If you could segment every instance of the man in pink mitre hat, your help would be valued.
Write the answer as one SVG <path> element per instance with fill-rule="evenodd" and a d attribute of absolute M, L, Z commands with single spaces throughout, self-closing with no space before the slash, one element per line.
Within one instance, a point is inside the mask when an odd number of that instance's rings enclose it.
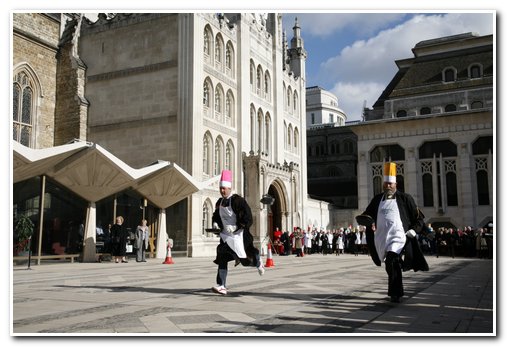
<path fill-rule="evenodd" d="M 253 237 L 249 231 L 253 221 L 251 210 L 245 199 L 237 194 L 232 194 L 232 171 L 223 169 L 219 185 L 221 197 L 217 202 L 212 220 L 214 228 L 220 229 L 220 243 L 217 247 L 217 253 L 214 262 L 218 265 L 218 269 L 216 278 L 217 286 L 212 287 L 213 292 L 223 295 L 227 294 L 226 282 L 228 271 L 228 262 L 235 260 L 237 266 L 240 262 L 243 266 L 254 266 L 257 268 L 259 275 L 263 275 L 265 271 L 260 258 L 259 251 L 253 244 Z"/>

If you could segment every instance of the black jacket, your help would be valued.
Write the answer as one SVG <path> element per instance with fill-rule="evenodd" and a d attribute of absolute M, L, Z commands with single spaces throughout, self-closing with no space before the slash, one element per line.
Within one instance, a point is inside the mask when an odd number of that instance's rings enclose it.
<path fill-rule="evenodd" d="M 411 196 L 400 191 L 395 191 L 395 197 L 400 215 L 401 220 L 405 231 L 412 229 L 419 235 L 424 227 L 424 216 L 415 203 Z M 416 237 L 412 238 L 407 237 L 407 241 L 402 252 L 404 256 L 403 261 L 403 272 L 412 269 L 415 271 L 428 271 L 429 267 L 420 248 L 418 241 Z M 376 251 L 374 240 L 374 232 L 370 225 L 366 229 L 366 237 L 369 250 L 373 260 L 376 265 L 380 266 L 381 262 Z M 376 195 L 362 214 L 372 218 L 376 224 L 378 209 L 384 193 Z"/>
<path fill-rule="evenodd" d="M 251 210 L 245 199 L 237 194 L 232 194 L 230 202 L 232 209 L 236 215 L 237 224 L 236 225 L 237 229 L 243 229 L 243 242 L 247 258 L 238 258 L 243 266 L 258 266 L 256 256 L 259 252 L 259 250 L 253 246 L 253 237 L 249 231 L 249 229 L 253 222 Z M 217 247 L 217 257 L 214 262 L 217 263 L 230 261 L 235 259 L 235 254 L 220 237 L 220 243 Z M 222 202 L 223 198 L 219 198 L 216 204 L 215 209 L 213 214 L 212 221 L 217 223 L 222 230 L 223 228 L 223 224 L 220 216 L 219 209 Z"/>

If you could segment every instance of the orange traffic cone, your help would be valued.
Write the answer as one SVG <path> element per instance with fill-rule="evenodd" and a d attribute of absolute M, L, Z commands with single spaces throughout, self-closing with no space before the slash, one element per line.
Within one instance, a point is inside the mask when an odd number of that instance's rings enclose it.
<path fill-rule="evenodd" d="M 172 261 L 171 248 L 168 244 L 167 251 L 167 252 L 165 260 L 163 263 L 164 264 L 174 264 L 173 259 Z"/>
<path fill-rule="evenodd" d="M 273 261 L 272 254 L 271 244 L 269 242 L 268 244 L 267 257 L 265 267 L 273 267 L 275 266 Z"/>

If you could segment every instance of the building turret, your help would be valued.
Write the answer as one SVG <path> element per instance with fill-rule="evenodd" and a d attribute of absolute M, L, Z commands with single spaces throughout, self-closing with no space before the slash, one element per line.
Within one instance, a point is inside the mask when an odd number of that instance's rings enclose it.
<path fill-rule="evenodd" d="M 294 74 L 295 77 L 301 77 L 305 81 L 305 64 L 307 53 L 304 48 L 304 44 L 303 40 L 301 36 L 301 29 L 299 26 L 297 18 L 295 20 L 295 24 L 293 28 L 293 34 L 294 36 L 291 41 L 291 45 L 288 51 L 290 62 L 291 70 Z"/>

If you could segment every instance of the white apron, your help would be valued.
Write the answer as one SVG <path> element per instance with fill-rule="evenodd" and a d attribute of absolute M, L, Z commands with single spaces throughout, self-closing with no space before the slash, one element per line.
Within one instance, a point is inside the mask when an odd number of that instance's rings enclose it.
<path fill-rule="evenodd" d="M 405 244 L 406 240 L 405 232 L 403 226 L 400 216 L 398 206 L 395 199 L 385 199 L 383 198 L 379 206 L 377 217 L 376 230 L 374 236 L 376 249 L 380 260 L 383 261 L 387 252 L 391 251 L 399 254 L 402 250 Z"/>
<path fill-rule="evenodd" d="M 243 229 L 239 229 L 237 232 L 233 233 L 231 232 L 236 229 L 236 216 L 231 206 L 223 207 L 225 206 L 219 206 L 219 212 L 223 225 L 223 229 L 220 234 L 221 239 L 228 244 L 230 248 L 234 251 L 239 258 L 247 258 L 243 242 Z"/>

